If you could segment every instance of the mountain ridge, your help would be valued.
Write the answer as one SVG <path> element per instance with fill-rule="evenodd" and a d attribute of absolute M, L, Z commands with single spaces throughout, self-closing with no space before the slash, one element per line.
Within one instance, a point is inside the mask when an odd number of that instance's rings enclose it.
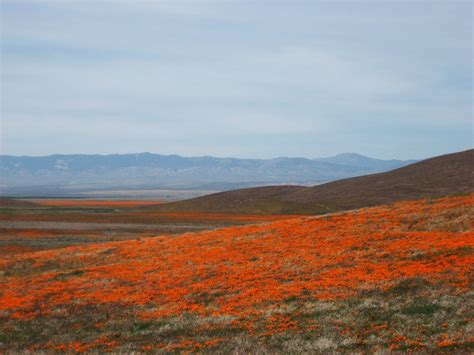
<path fill-rule="evenodd" d="M 311 187 L 299 186 L 270 186 L 228 191 L 171 203 L 156 207 L 159 211 L 188 211 L 211 212 L 246 213 L 317 214 L 366 207 L 398 201 L 430 197 L 435 197 L 467 193 L 474 191 L 474 149 L 462 152 L 449 154 L 428 159 L 387 172 L 343 179 Z"/>
<path fill-rule="evenodd" d="M 356 159 L 353 155 L 311 159 L 282 157 L 270 159 L 255 159 L 221 158 L 208 156 L 194 157 L 184 157 L 177 155 L 165 155 L 149 153 L 131 154 L 90 155 L 82 154 L 58 154 L 40 157 L 0 155 L 0 164 L 1 186 L 5 189 L 15 187 L 61 185 L 69 188 L 87 184 L 102 188 L 113 186 L 138 186 L 161 185 L 169 187 L 191 187 L 219 183 L 240 183 L 250 185 L 257 183 L 272 184 L 296 183 L 301 184 L 313 184 L 376 172 L 384 171 L 409 164 L 414 161 L 384 160 L 360 156 Z"/>

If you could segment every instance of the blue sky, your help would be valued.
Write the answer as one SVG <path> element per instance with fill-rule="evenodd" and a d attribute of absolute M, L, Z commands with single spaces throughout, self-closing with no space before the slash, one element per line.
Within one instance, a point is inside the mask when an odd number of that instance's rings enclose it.
<path fill-rule="evenodd" d="M 94 0 L 48 1 L 2 0 L 2 62 L 1 153 L 16 155 L 43 155 L 57 153 L 129 153 L 146 151 L 165 154 L 230 156 L 264 158 L 282 156 L 320 157 L 345 152 L 354 152 L 380 158 L 422 158 L 471 148 L 473 144 L 472 77 L 472 1 L 239 1 L 156 1 Z"/>

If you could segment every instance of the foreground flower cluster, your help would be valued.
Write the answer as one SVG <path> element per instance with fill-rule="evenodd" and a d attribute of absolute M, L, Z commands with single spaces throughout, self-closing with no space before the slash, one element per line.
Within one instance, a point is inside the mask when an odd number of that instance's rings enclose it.
<path fill-rule="evenodd" d="M 51 349 L 68 351 L 109 350 L 170 351 L 306 351 L 400 349 L 469 349 L 473 315 L 469 314 L 474 260 L 474 236 L 472 222 L 474 195 L 408 202 L 319 217 L 303 217 L 205 232 L 66 248 L 13 256 L 0 262 L 0 333 L 5 334 L 0 341 L 6 349 Z"/>

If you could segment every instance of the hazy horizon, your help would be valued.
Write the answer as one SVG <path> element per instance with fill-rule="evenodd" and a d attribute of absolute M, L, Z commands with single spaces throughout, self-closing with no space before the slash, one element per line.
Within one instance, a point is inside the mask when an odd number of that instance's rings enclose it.
<path fill-rule="evenodd" d="M 241 156 L 212 155 L 208 154 L 198 155 L 174 154 L 165 154 L 160 152 L 144 151 L 137 152 L 109 153 L 83 153 L 79 152 L 63 153 L 37 154 L 39 155 L 31 154 L 6 154 L 0 153 L 0 155 L 6 156 L 19 157 L 25 156 L 26 157 L 42 157 L 58 155 L 97 155 L 101 156 L 118 155 L 129 155 L 152 154 L 167 156 L 177 156 L 185 158 L 200 158 L 207 157 L 225 159 L 246 159 L 267 160 L 283 158 L 293 158 L 297 159 L 299 158 L 308 159 L 329 158 L 341 155 L 349 154 L 362 156 L 368 158 L 383 160 L 395 160 L 408 161 L 412 160 L 417 161 L 431 158 L 439 156 L 451 154 L 473 149 L 474 148 L 467 148 L 460 151 L 452 151 L 443 153 L 436 155 L 432 155 L 421 157 L 413 157 L 404 159 L 400 158 L 383 158 L 376 156 L 361 154 L 357 152 L 341 152 L 330 155 L 298 156 L 289 156 L 287 155 L 263 157 Z"/>
<path fill-rule="evenodd" d="M 250 158 L 301 157 L 327 157 L 346 152 L 382 159 L 421 159 L 473 148 L 472 98 L 472 2 L 459 0 L 447 3 L 427 1 L 404 2 L 376 1 L 290 3 L 187 1 L 106 1 L 3 0 L 1 4 L 2 25 L 1 46 L 1 131 L 0 154 L 41 156 L 55 154 L 122 154 L 148 151 L 166 155 Z"/>

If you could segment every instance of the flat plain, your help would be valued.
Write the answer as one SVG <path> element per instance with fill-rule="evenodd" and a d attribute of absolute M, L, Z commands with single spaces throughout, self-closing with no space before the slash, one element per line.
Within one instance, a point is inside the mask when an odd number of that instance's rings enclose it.
<path fill-rule="evenodd" d="M 0 255 L 5 255 L 77 245 L 111 241 L 119 241 L 153 236 L 178 234 L 186 232 L 193 232 L 219 228 L 234 225 L 269 221 L 289 218 L 283 215 L 243 215 L 216 213 L 182 212 L 162 212 L 154 211 L 151 207 L 161 204 L 161 201 L 126 200 L 53 199 L 30 199 L 28 200 L 0 200 L 0 248 Z"/>

